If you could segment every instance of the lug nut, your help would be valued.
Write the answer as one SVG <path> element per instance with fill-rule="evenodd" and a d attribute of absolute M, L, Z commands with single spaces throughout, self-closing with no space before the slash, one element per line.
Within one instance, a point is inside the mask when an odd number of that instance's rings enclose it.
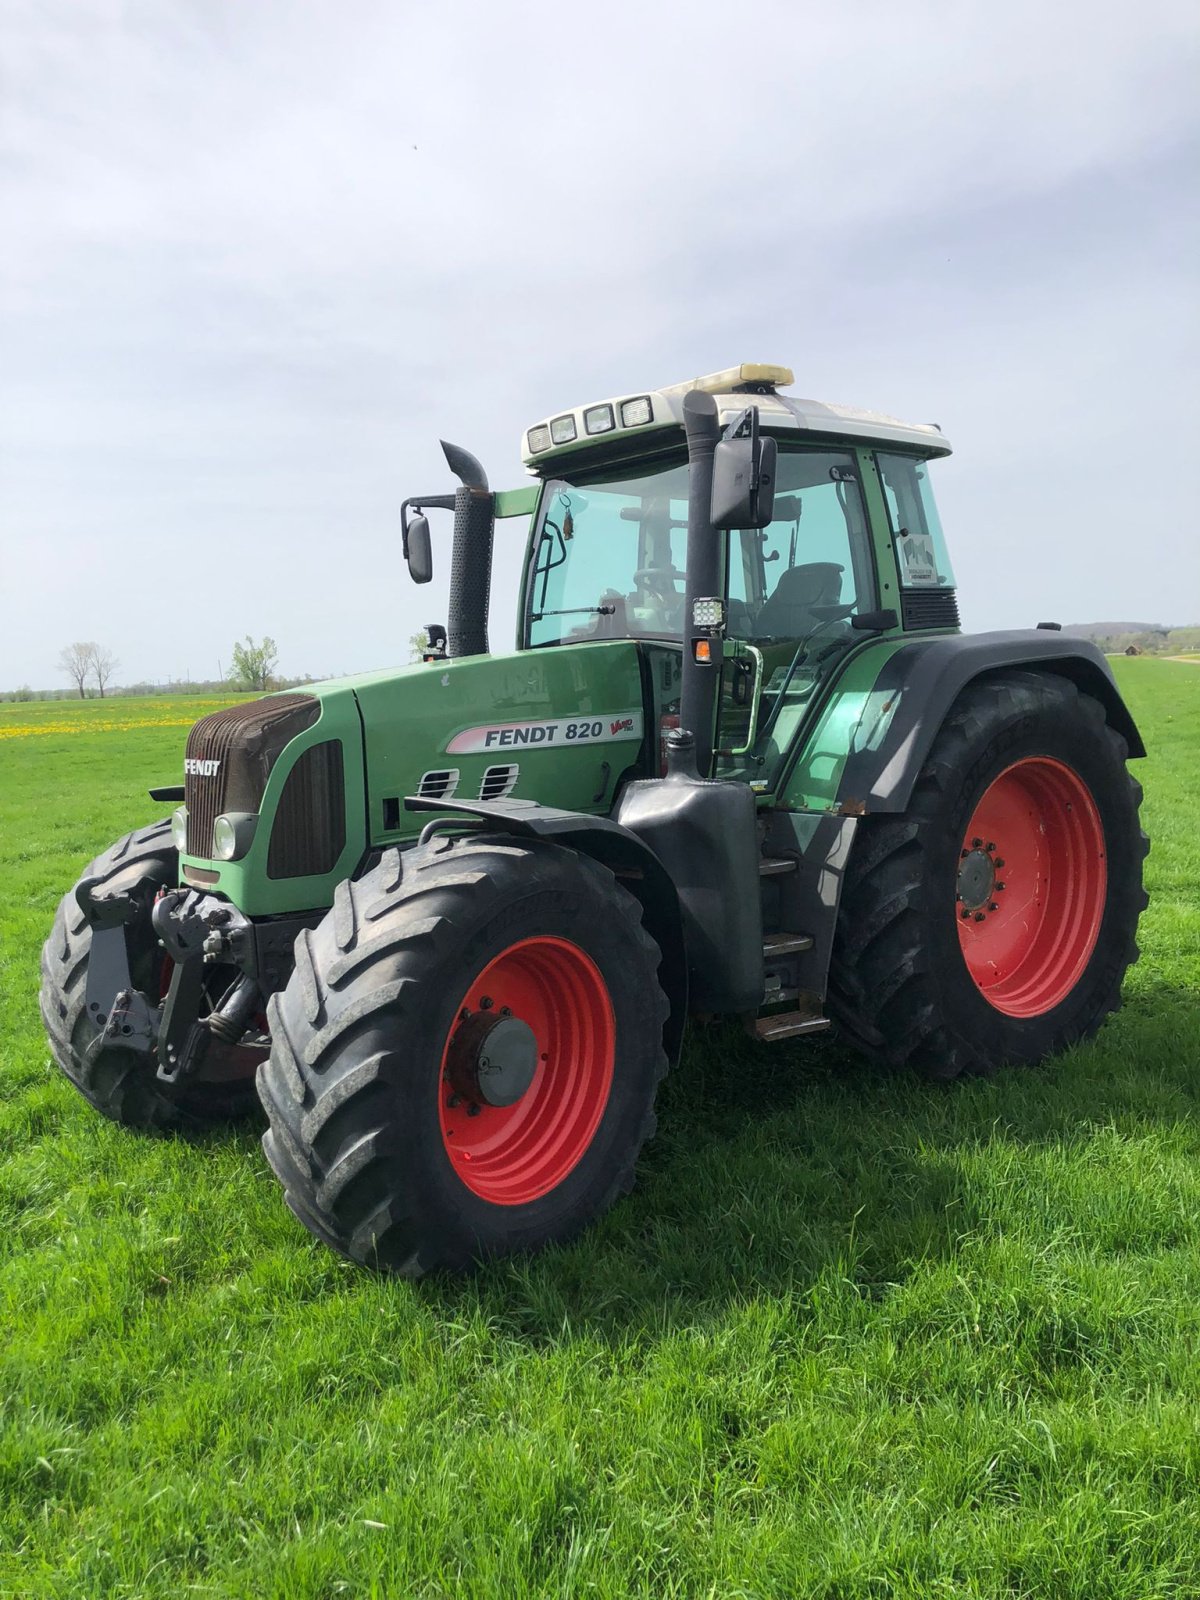
<path fill-rule="evenodd" d="M 1005 861 L 1001 858 L 997 858 L 992 865 L 997 869 L 1003 869 L 1005 865 Z"/>
<path fill-rule="evenodd" d="M 1006 884 L 1001 881 L 997 881 L 994 886 L 996 891 L 1004 891 L 1006 888 Z"/>
<path fill-rule="evenodd" d="M 481 1108 L 477 1103 L 472 1103 L 468 1105 L 467 1112 L 468 1116 L 475 1117 L 479 1115 Z"/>
<path fill-rule="evenodd" d="M 961 920 L 970 920 L 971 914 L 969 910 L 965 909 L 960 912 Z"/>
<path fill-rule="evenodd" d="M 993 852 L 996 848 L 995 843 L 993 842 L 988 842 L 984 848 L 989 852 Z"/>
<path fill-rule="evenodd" d="M 993 901 L 989 905 L 989 911 L 993 912 L 998 911 L 999 907 L 998 903 Z"/>
<path fill-rule="evenodd" d="M 974 915 L 975 922 L 982 922 L 986 919 L 984 913 L 980 912 L 976 912 Z"/>
<path fill-rule="evenodd" d="M 981 847 L 983 842 L 981 838 L 975 837 L 972 841 L 972 848 L 977 849 Z"/>
<path fill-rule="evenodd" d="M 447 1102 L 447 1107 L 452 1109 L 458 1107 L 461 1103 L 460 1096 L 456 1093 L 452 1093 Z"/>
<path fill-rule="evenodd" d="M 490 997 L 485 996 L 480 998 L 480 1010 L 491 1010 L 495 1002 Z"/>

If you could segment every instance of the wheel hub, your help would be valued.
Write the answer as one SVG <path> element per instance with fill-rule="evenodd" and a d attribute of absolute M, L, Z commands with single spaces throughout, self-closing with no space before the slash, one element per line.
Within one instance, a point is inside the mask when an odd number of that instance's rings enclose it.
<path fill-rule="evenodd" d="M 960 862 L 957 880 L 957 898 L 963 910 L 970 912 L 984 909 L 991 902 L 996 884 L 996 871 L 992 854 L 982 848 L 973 848 L 964 852 Z"/>
<path fill-rule="evenodd" d="M 454 1092 L 474 1104 L 483 1103 L 496 1107 L 511 1107 L 526 1094 L 533 1082 L 539 1059 L 537 1038 L 532 1028 L 517 1016 L 482 1010 L 465 1017 L 450 1043 L 447 1059 L 447 1073 Z"/>

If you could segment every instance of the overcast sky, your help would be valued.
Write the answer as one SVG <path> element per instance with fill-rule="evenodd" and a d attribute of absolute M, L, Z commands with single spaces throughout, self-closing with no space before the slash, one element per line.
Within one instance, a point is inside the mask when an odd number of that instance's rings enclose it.
<path fill-rule="evenodd" d="M 553 410 L 750 360 L 791 364 L 798 393 L 940 422 L 956 449 L 935 475 L 968 628 L 1111 618 L 1200 624 L 1200 512 L 1197 505 L 1197 202 L 1200 14 L 1194 1 L 758 3 L 386 3 L 285 0 L 0 0 L 0 688 L 64 684 L 55 662 L 63 643 L 95 637 L 121 657 L 120 681 L 213 676 L 241 633 L 274 635 L 286 673 L 339 673 L 402 661 L 416 626 L 445 616 L 450 524 L 437 520 L 435 584 L 414 590 L 400 562 L 397 510 L 404 495 L 451 488 L 436 441 L 448 437 L 479 454 L 495 487 L 521 483 L 520 431 Z M 511 644 L 520 545 L 512 522 L 498 536 L 492 646 Z"/>

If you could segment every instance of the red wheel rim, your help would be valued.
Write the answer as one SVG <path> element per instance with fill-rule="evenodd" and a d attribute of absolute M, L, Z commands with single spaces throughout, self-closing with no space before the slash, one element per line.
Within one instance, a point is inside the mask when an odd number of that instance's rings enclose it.
<path fill-rule="evenodd" d="M 549 1192 L 566 1178 L 588 1150 L 609 1098 L 615 1060 L 615 1022 L 607 985 L 593 961 L 577 945 L 557 937 L 537 937 L 516 942 L 487 965 L 464 996 L 443 1053 L 439 1083 L 439 1117 L 444 1146 L 458 1178 L 480 1198 L 499 1205 L 523 1205 Z M 529 1089 L 512 1105 L 498 1106 L 457 1091 L 448 1071 L 451 1048 L 462 1022 L 482 1011 L 499 1016 L 513 1015 L 528 1026 L 536 1040 L 537 1062 Z"/>
<path fill-rule="evenodd" d="M 956 904 L 959 939 L 967 970 L 982 995 L 1000 1012 L 1019 1019 L 1042 1015 L 1062 1003 L 1077 983 L 1095 947 L 1106 903 L 1107 867 L 1103 827 L 1092 795 L 1077 772 L 1048 757 L 1029 757 L 1006 768 L 985 790 L 969 823 L 960 852 Z"/>

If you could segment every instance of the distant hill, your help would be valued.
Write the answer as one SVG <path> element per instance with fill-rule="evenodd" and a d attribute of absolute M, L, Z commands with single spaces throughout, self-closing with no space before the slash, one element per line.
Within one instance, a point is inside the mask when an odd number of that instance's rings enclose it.
<path fill-rule="evenodd" d="M 1167 655 L 1200 650 L 1200 625 L 1169 628 L 1164 624 L 1124 621 L 1108 621 L 1064 625 L 1063 632 L 1073 636 L 1092 640 L 1101 649 L 1109 653 L 1122 653 L 1132 646 L 1141 653 Z"/>

